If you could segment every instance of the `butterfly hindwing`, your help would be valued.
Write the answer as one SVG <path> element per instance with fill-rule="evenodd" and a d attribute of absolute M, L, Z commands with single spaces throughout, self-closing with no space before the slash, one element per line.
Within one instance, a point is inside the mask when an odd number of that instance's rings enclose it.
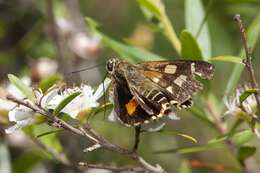
<path fill-rule="evenodd" d="M 121 122 L 122 121 L 124 124 L 132 126 L 137 125 L 141 123 L 143 123 L 151 118 L 151 115 L 150 115 L 139 105 L 138 104 L 136 108 L 131 108 L 135 110 L 131 113 L 129 113 L 127 109 L 127 105 L 132 101 L 133 97 L 133 96 L 130 91 L 127 84 L 125 82 L 120 84 L 120 83 L 115 82 L 114 85 L 114 100 L 115 112 Z"/>

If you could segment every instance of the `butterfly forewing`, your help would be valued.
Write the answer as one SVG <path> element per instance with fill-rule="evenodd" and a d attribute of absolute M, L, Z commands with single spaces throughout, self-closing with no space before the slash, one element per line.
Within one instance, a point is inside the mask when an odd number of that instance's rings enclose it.
<path fill-rule="evenodd" d="M 143 74 L 154 82 L 158 84 L 167 95 L 171 103 L 179 105 L 186 102 L 191 99 L 192 94 L 193 95 L 202 88 L 202 84 L 195 79 L 195 75 L 205 78 L 209 79 L 212 77 L 214 68 L 210 63 L 199 61 L 175 60 L 177 61 L 157 61 L 147 62 L 140 64 L 143 70 Z"/>

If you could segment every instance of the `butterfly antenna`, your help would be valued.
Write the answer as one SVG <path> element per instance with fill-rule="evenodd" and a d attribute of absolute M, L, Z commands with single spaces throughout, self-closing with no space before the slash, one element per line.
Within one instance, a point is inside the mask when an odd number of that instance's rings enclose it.
<path fill-rule="evenodd" d="M 103 87 L 103 93 L 104 97 L 103 95 L 103 100 L 104 104 L 103 102 L 104 108 L 104 114 L 103 118 L 105 119 L 106 111 L 106 94 L 105 96 L 106 93 L 105 86 L 104 82 L 108 74 L 109 73 L 106 73 L 103 79 L 102 85 Z"/>
<path fill-rule="evenodd" d="M 84 71 L 92 69 L 104 64 L 106 63 L 104 62 L 103 62 L 96 64 L 96 65 L 85 68 L 78 70 L 70 72 L 70 74 L 78 73 Z"/>

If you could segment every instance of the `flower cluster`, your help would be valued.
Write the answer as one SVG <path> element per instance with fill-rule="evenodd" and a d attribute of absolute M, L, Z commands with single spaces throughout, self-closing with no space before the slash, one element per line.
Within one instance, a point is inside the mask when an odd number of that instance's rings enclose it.
<path fill-rule="evenodd" d="M 225 104 L 228 109 L 225 113 L 225 114 L 238 115 L 242 113 L 245 113 L 252 116 L 257 117 L 257 115 L 255 115 L 256 111 L 256 108 L 257 104 L 255 96 L 253 95 L 248 96 L 241 104 L 240 97 L 245 91 L 252 89 L 252 88 L 250 85 L 246 84 L 236 89 L 235 95 L 229 99 L 225 101 Z"/>
<path fill-rule="evenodd" d="M 255 97 L 256 96 L 252 94 L 248 96 L 245 100 L 241 101 L 241 97 L 246 91 L 250 91 L 252 89 L 251 85 L 247 84 L 245 84 L 236 89 L 235 95 L 231 98 L 225 101 L 225 104 L 227 108 L 227 111 L 223 114 L 228 115 L 226 114 L 234 115 L 239 118 L 245 119 L 247 123 L 248 122 L 249 125 L 253 127 L 253 131 L 259 139 L 260 137 L 260 133 L 256 127 L 251 125 L 252 121 L 258 119 L 258 117 L 260 116 L 256 115 L 257 111 L 257 102 Z"/>
<path fill-rule="evenodd" d="M 78 92 L 76 93 L 80 93 L 60 111 L 69 115 L 73 118 L 77 118 L 78 115 L 85 110 L 100 106 L 98 100 L 103 96 L 105 91 L 108 87 L 111 81 L 108 77 L 102 84 L 101 83 L 95 91 L 91 86 L 83 84 L 79 87 L 69 88 L 65 89 L 59 85 L 55 85 L 50 88 L 45 92 L 43 93 L 41 89 L 37 89 L 33 90 L 35 97 L 34 101 L 27 99 L 14 85 L 10 85 L 7 87 L 7 91 L 14 96 L 19 99 L 23 99 L 28 103 L 37 105 L 46 110 L 54 109 L 66 98 L 72 94 Z M 10 121 L 15 123 L 11 128 L 6 129 L 6 133 L 11 133 L 35 122 L 38 115 L 31 109 L 27 107 L 22 105 L 18 105 L 8 100 L 0 99 L 0 109 L 4 109 L 9 111 L 8 116 Z M 29 86 L 30 82 L 23 81 Z"/>

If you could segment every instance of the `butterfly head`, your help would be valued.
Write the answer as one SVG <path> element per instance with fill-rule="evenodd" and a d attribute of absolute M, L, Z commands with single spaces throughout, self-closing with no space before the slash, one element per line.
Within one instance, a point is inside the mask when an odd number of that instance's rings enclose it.
<path fill-rule="evenodd" d="M 106 64 L 106 68 L 108 73 L 113 74 L 115 70 L 115 68 L 118 64 L 120 61 L 120 60 L 116 58 L 112 58 L 108 60 Z"/>

